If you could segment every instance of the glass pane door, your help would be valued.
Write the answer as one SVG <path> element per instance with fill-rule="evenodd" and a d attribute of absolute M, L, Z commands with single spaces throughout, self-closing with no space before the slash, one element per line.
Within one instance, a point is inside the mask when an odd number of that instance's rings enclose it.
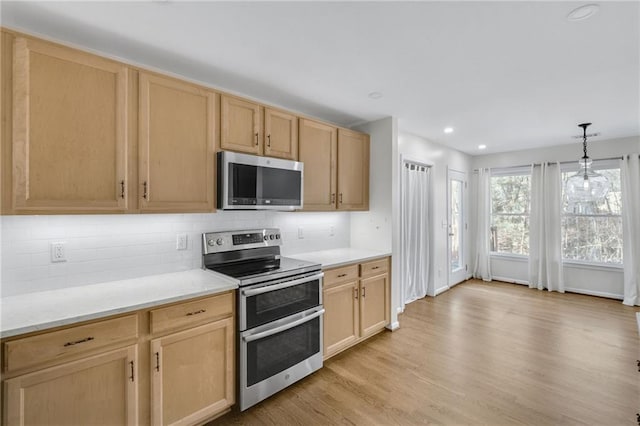
<path fill-rule="evenodd" d="M 449 198 L 448 213 L 449 278 L 449 286 L 454 285 L 462 281 L 466 278 L 466 259 L 463 257 L 465 252 L 464 247 L 465 241 L 464 237 L 466 226 L 464 199 L 465 185 L 466 178 L 465 174 L 457 171 L 449 170 Z"/>

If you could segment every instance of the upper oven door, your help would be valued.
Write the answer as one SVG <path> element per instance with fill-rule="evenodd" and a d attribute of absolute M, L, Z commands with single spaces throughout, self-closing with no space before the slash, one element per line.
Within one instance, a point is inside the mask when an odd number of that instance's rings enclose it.
<path fill-rule="evenodd" d="M 293 161 L 228 152 L 219 152 L 218 157 L 218 207 L 225 209 L 256 209 L 289 210 L 300 209 L 303 205 L 303 163 Z"/>
<path fill-rule="evenodd" d="M 316 272 L 300 276 L 300 275 L 266 283 L 262 283 L 239 289 L 239 322 L 241 332 L 321 305 L 322 301 L 322 279 L 324 275 L 322 272 Z"/>

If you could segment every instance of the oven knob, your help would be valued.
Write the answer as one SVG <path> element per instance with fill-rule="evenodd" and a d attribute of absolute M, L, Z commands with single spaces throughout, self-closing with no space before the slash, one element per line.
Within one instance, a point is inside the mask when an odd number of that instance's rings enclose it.
<path fill-rule="evenodd" d="M 275 238 L 274 234 L 270 234 L 269 236 L 270 240 L 273 240 Z"/>
<path fill-rule="evenodd" d="M 280 234 L 275 234 L 275 238 L 278 239 L 280 239 Z"/>
<path fill-rule="evenodd" d="M 269 238 L 268 235 L 264 235 L 264 239 L 266 242 Z"/>
<path fill-rule="evenodd" d="M 214 242 L 219 246 L 223 245 L 224 241 L 222 238 L 219 238 Z"/>
<path fill-rule="evenodd" d="M 207 242 L 207 243 L 209 246 L 213 246 L 215 245 L 215 241 L 213 239 L 209 239 Z"/>

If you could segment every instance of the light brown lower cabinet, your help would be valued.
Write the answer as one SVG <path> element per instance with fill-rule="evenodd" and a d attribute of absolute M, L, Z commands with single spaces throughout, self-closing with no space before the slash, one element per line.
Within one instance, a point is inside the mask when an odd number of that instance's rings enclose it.
<path fill-rule="evenodd" d="M 235 401 L 235 362 L 234 291 L 217 294 L 101 320 L 81 323 L 51 331 L 2 339 L 2 425 L 146 425 L 192 425 L 204 423 L 228 411 Z"/>
<path fill-rule="evenodd" d="M 4 382 L 6 419 L 6 425 L 117 425 L 134 425 L 138 423 L 137 344 L 100 354 L 15 377 Z"/>
<path fill-rule="evenodd" d="M 324 316 L 323 331 L 324 359 L 328 358 L 383 330 L 389 322 L 390 287 L 389 270 L 389 257 L 382 259 L 325 270 L 323 294 Z"/>
<path fill-rule="evenodd" d="M 186 425 L 197 424 L 233 405 L 234 399 L 234 327 L 232 318 L 227 318 L 212 323 L 156 339 L 151 341 L 152 369 L 152 425 Z"/>

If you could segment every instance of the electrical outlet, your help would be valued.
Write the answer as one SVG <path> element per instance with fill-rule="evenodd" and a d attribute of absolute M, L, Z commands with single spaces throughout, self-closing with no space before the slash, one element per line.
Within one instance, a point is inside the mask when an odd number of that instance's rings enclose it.
<path fill-rule="evenodd" d="M 302 227 L 298 227 L 298 239 L 303 239 L 304 237 L 304 231 Z"/>
<path fill-rule="evenodd" d="M 60 262 L 67 262 L 65 248 L 65 242 L 56 242 L 50 244 L 50 248 L 51 262 L 55 263 Z"/>
<path fill-rule="evenodd" d="M 176 240 L 176 250 L 186 250 L 188 245 L 188 235 L 186 234 L 178 234 Z"/>

